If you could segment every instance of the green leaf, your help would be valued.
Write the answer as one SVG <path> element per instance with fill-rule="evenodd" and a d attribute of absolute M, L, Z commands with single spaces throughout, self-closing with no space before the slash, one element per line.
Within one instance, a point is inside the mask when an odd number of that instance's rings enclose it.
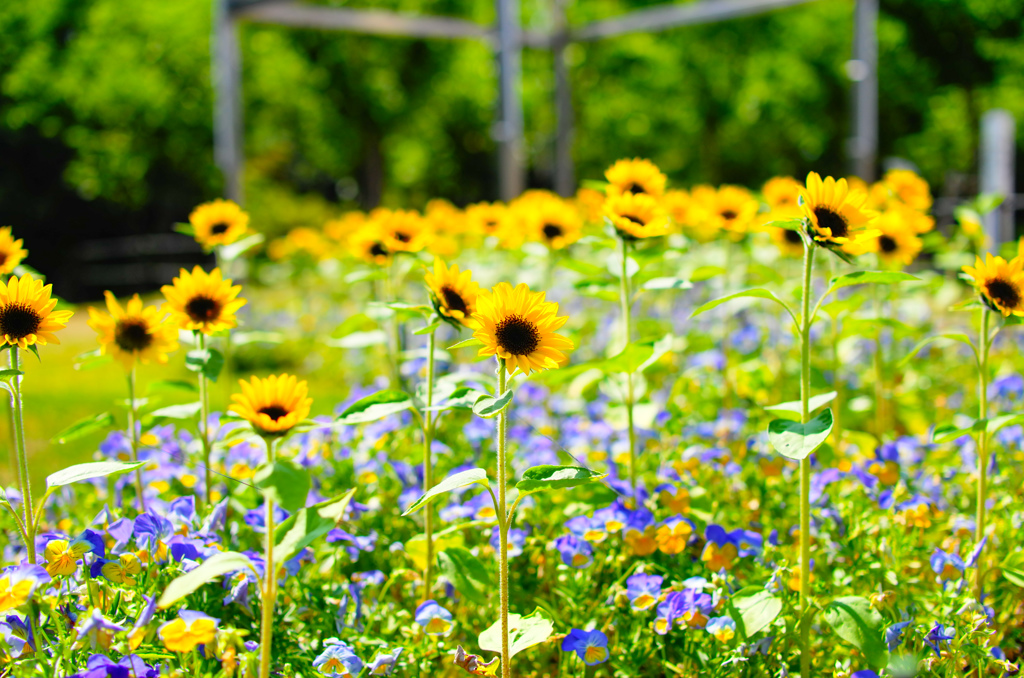
<path fill-rule="evenodd" d="M 22 376 L 24 373 L 19 370 L 9 369 L 0 370 L 0 387 L 7 391 L 13 395 L 14 391 L 13 383 L 16 378 Z"/>
<path fill-rule="evenodd" d="M 250 331 L 233 333 L 230 338 L 231 345 L 239 346 L 253 344 L 280 344 L 284 342 L 286 337 L 283 333 L 266 331 Z"/>
<path fill-rule="evenodd" d="M 233 552 L 221 552 L 210 557 L 193 570 L 171 581 L 165 588 L 158 602 L 158 606 L 161 610 L 169 607 L 218 577 L 247 568 L 252 571 L 254 575 L 258 574 L 253 564 L 248 557 L 241 553 Z"/>
<path fill-rule="evenodd" d="M 256 468 L 253 477 L 253 483 L 260 491 L 266 500 L 272 500 L 287 512 L 292 513 L 305 505 L 311 485 L 309 474 L 302 466 L 289 459 L 279 459 L 271 463 L 265 463 Z"/>
<path fill-rule="evenodd" d="M 417 330 L 412 333 L 415 335 L 428 335 L 434 332 L 442 323 L 441 319 L 434 322 L 429 324 L 424 327 Z"/>
<path fill-rule="evenodd" d="M 766 227 L 773 227 L 785 229 L 785 230 L 800 231 L 804 230 L 804 218 L 791 218 L 793 219 L 774 220 L 765 224 Z"/>
<path fill-rule="evenodd" d="M 527 469 L 523 474 L 523 478 L 516 484 L 516 488 L 522 495 L 547 490 L 571 488 L 586 484 L 603 479 L 608 474 L 602 474 L 583 467 L 573 466 L 540 465 Z"/>
<path fill-rule="evenodd" d="M 790 459 L 801 460 L 807 457 L 822 445 L 830 434 L 833 424 L 831 409 L 827 409 L 805 424 L 785 419 L 777 419 L 770 422 L 768 430 L 770 442 L 780 454 Z"/>
<path fill-rule="evenodd" d="M 470 600 L 480 605 L 486 605 L 488 601 L 488 595 L 492 587 L 491 578 L 483 563 L 467 549 L 460 547 L 449 547 L 439 553 L 437 557 L 440 572 L 447 578 L 458 592 Z"/>
<path fill-rule="evenodd" d="M 952 441 L 964 435 L 973 435 L 979 433 L 984 429 L 990 437 L 1006 426 L 1024 423 L 1024 414 L 1008 414 L 988 419 L 974 420 L 967 426 L 960 426 L 953 424 L 943 424 L 935 427 L 932 434 L 932 441 L 936 443 L 944 443 Z"/>
<path fill-rule="evenodd" d="M 480 468 L 474 468 L 454 474 L 446 478 L 412 503 L 402 515 L 407 516 L 413 514 L 434 501 L 440 495 L 464 487 L 479 483 L 489 487 L 486 471 Z"/>
<path fill-rule="evenodd" d="M 648 290 L 661 290 L 674 289 L 679 290 L 693 288 L 692 281 L 683 278 L 673 277 L 657 277 L 649 280 L 641 285 L 641 289 Z"/>
<path fill-rule="evenodd" d="M 795 323 L 798 321 L 789 306 L 769 290 L 762 288 L 755 288 L 748 290 L 738 292 L 706 303 L 694 310 L 691 314 L 691 318 L 695 317 L 707 311 L 717 307 L 729 301 L 741 298 L 759 298 L 772 300 L 781 305 L 788 312 Z"/>
<path fill-rule="evenodd" d="M 102 461 L 79 464 L 68 467 L 48 476 L 46 480 L 46 485 L 48 489 L 60 487 L 87 480 L 130 472 L 141 467 L 145 466 L 146 462 L 134 462 Z"/>
<path fill-rule="evenodd" d="M 309 546 L 336 526 L 341 520 L 357 489 L 353 488 L 342 495 L 295 512 L 279 525 L 275 530 L 275 557 L 282 562 L 287 560 L 303 549 Z"/>
<path fill-rule="evenodd" d="M 378 420 L 390 415 L 404 411 L 413 407 L 412 397 L 406 392 L 394 390 L 382 390 L 361 399 L 347 408 L 338 419 L 339 423 L 354 424 Z"/>
<path fill-rule="evenodd" d="M 514 393 L 510 388 L 501 396 L 497 398 L 486 394 L 481 394 L 475 401 L 472 409 L 475 414 L 483 418 L 492 418 L 498 415 L 512 400 Z"/>
<path fill-rule="evenodd" d="M 736 621 L 741 622 L 742 634 L 745 638 L 749 639 L 768 626 L 778 617 L 782 609 L 782 601 L 764 589 L 759 589 L 745 596 L 741 590 L 732 600 L 732 604 L 740 616 Z"/>
<path fill-rule="evenodd" d="M 1000 569 L 1005 579 L 1018 587 L 1024 588 L 1024 552 L 1018 551 L 1009 554 L 1000 565 Z"/>
<path fill-rule="evenodd" d="M 72 368 L 82 371 L 92 369 L 112 362 L 113 358 L 108 354 L 103 354 L 100 348 L 95 350 L 77 355 Z"/>
<path fill-rule="evenodd" d="M 796 400 L 765 407 L 766 411 L 776 413 L 786 418 L 798 420 L 802 414 L 802 401 Z M 832 391 L 827 393 L 809 397 L 809 407 L 808 411 L 812 412 L 832 401 L 837 395 L 837 391 Z"/>
<path fill-rule="evenodd" d="M 530 647 L 547 641 L 554 634 L 554 625 L 542 609 L 538 608 L 532 613 L 526 617 L 516 614 L 508 614 L 508 620 L 509 628 L 510 658 Z M 487 651 L 500 653 L 502 649 L 501 621 L 499 620 L 479 635 L 478 642 L 480 648 Z"/>
<path fill-rule="evenodd" d="M 148 389 L 149 391 L 169 389 L 174 389 L 192 392 L 198 392 L 198 387 L 194 382 L 185 380 L 157 380 L 149 384 Z"/>
<path fill-rule="evenodd" d="M 186 235 L 190 237 L 194 237 L 195 233 L 194 228 L 191 223 L 183 222 L 178 222 L 173 225 L 172 230 L 179 233 Z"/>
<path fill-rule="evenodd" d="M 471 337 L 469 338 L 447 347 L 447 350 L 450 350 L 468 347 L 475 346 L 483 345 L 483 342 L 479 339 L 475 337 Z"/>
<path fill-rule="evenodd" d="M 921 280 L 915 276 L 900 271 L 859 271 L 838 276 L 830 280 L 830 287 L 824 296 L 844 287 L 863 284 L 895 284 L 900 282 Z"/>
<path fill-rule="evenodd" d="M 945 333 L 929 337 L 921 341 L 902 359 L 896 364 L 896 368 L 902 368 L 911 361 L 922 348 L 931 343 L 942 339 L 955 341 L 966 344 L 977 354 L 976 350 L 972 341 L 965 333 Z"/>
<path fill-rule="evenodd" d="M 56 444 L 64 444 L 70 441 L 84 436 L 94 432 L 114 426 L 115 422 L 113 415 L 109 412 L 104 412 L 78 421 L 51 438 L 50 442 Z"/>
<path fill-rule="evenodd" d="M 230 244 L 221 246 L 218 249 L 219 258 L 224 261 L 232 261 L 238 258 L 243 254 L 262 243 L 265 240 L 263 234 L 255 233 Z"/>
<path fill-rule="evenodd" d="M 325 342 L 331 347 L 347 349 L 358 349 L 387 344 L 387 334 L 382 330 L 378 330 L 359 331 L 353 332 L 336 339 L 330 339 Z"/>
<path fill-rule="evenodd" d="M 824 619 L 840 637 L 861 651 L 871 667 L 882 670 L 889 662 L 889 653 L 883 638 L 882 629 L 885 622 L 881 615 L 874 609 L 866 598 L 855 596 L 846 596 L 834 600 L 823 609 L 822 614 Z"/>
<path fill-rule="evenodd" d="M 212 382 L 216 382 L 219 375 L 224 365 L 224 359 L 222 354 L 214 348 L 207 348 L 205 349 L 196 349 L 189 351 L 186 355 L 185 364 L 187 369 L 193 372 L 201 373 Z"/>
<path fill-rule="evenodd" d="M 700 282 L 722 275 L 726 273 L 726 268 L 718 266 L 707 265 L 697 267 L 688 278 L 693 282 Z"/>
<path fill-rule="evenodd" d="M 202 406 L 200 401 L 175 405 L 158 409 L 150 413 L 148 416 L 155 421 L 176 420 L 189 420 L 194 419 L 199 416 Z"/>

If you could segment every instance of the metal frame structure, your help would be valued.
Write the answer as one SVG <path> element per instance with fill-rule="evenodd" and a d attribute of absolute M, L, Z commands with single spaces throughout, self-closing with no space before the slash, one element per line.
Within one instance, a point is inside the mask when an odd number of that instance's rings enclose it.
<path fill-rule="evenodd" d="M 421 16 L 381 10 L 338 8 L 301 4 L 292 0 L 214 0 L 212 55 L 215 93 L 215 160 L 224 175 L 226 196 L 241 203 L 243 199 L 242 174 L 244 159 L 241 65 L 237 28 L 242 21 L 410 38 L 473 39 L 485 41 L 495 50 L 499 75 L 498 119 L 493 129 L 498 146 L 499 194 L 504 201 L 516 197 L 525 187 L 525 155 L 523 115 L 520 86 L 522 48 L 551 49 L 554 63 L 556 123 L 554 190 L 568 196 L 576 189 L 572 156 L 573 112 L 565 48 L 572 42 L 594 41 L 631 33 L 661 31 L 675 27 L 723 21 L 808 3 L 816 0 L 703 0 L 682 4 L 667 4 L 634 11 L 621 16 L 571 28 L 566 21 L 565 0 L 553 0 L 556 17 L 553 31 L 544 34 L 522 30 L 518 0 L 495 0 L 497 22 L 493 27 L 457 18 Z M 848 143 L 854 172 L 869 182 L 874 179 L 877 151 L 877 28 L 878 0 L 856 0 L 854 51 L 849 69 L 853 85 L 853 136 Z"/>

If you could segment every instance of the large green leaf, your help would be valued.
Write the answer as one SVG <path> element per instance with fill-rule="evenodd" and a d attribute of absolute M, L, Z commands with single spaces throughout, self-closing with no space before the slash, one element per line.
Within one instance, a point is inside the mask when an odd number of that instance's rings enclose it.
<path fill-rule="evenodd" d="M 190 420 L 199 416 L 202 408 L 201 401 L 193 402 L 169 406 L 153 411 L 148 415 L 155 423 L 168 420 Z"/>
<path fill-rule="evenodd" d="M 289 459 L 279 459 L 271 463 L 265 463 L 256 468 L 253 477 L 253 482 L 265 499 L 274 501 L 276 505 L 291 513 L 304 506 L 309 493 L 311 484 L 309 473 L 300 465 Z"/>
<path fill-rule="evenodd" d="M 541 608 L 537 608 L 534 612 L 525 617 L 515 614 L 508 614 L 510 648 L 509 652 L 511 657 L 528 648 L 547 641 L 553 635 L 554 625 Z M 480 648 L 487 651 L 500 653 L 502 649 L 501 623 L 499 619 L 487 629 L 480 634 L 478 641 Z"/>
<path fill-rule="evenodd" d="M 867 599 L 859 596 L 846 596 L 834 600 L 823 609 L 822 614 L 824 619 L 840 637 L 861 651 L 870 666 L 876 669 L 885 668 L 889 660 L 889 653 L 883 635 L 884 620 Z"/>
<path fill-rule="evenodd" d="M 439 553 L 437 557 L 440 572 L 449 580 L 458 592 L 477 604 L 483 605 L 487 604 L 489 591 L 493 588 L 490 575 L 482 562 L 467 549 L 460 547 L 449 547 Z"/>
<path fill-rule="evenodd" d="M 427 492 L 419 497 L 402 515 L 407 516 L 416 512 L 435 500 L 440 495 L 464 487 L 479 483 L 489 488 L 486 470 L 478 468 L 474 468 L 454 474 L 446 478 Z"/>
<path fill-rule="evenodd" d="M 769 406 L 763 408 L 767 411 L 779 414 L 788 418 L 799 419 L 802 413 L 802 401 L 796 400 Z M 829 403 L 837 396 L 837 392 L 833 391 L 827 393 L 809 397 L 809 412 L 813 412 L 819 408 Z"/>
<path fill-rule="evenodd" d="M 514 393 L 510 388 L 504 394 L 499 397 L 483 394 L 479 395 L 472 406 L 473 413 L 483 418 L 493 418 L 502 412 L 509 404 L 512 400 Z"/>
<path fill-rule="evenodd" d="M 664 290 L 673 289 L 678 290 L 689 289 L 693 287 L 692 281 L 683 278 L 673 277 L 657 277 L 649 280 L 641 285 L 641 289 L 648 290 Z"/>
<path fill-rule="evenodd" d="M 749 639 L 772 623 L 778 616 L 782 609 L 782 600 L 761 588 L 747 592 L 740 590 L 732 599 L 732 604 L 739 616 L 736 621 L 740 624 L 742 635 Z"/>
<path fill-rule="evenodd" d="M 63 444 L 97 431 L 112 427 L 115 423 L 113 415 L 109 412 L 104 412 L 83 419 L 73 424 L 53 437 L 50 442 L 56 444 Z"/>
<path fill-rule="evenodd" d="M 797 321 L 796 317 L 788 305 L 769 290 L 762 288 L 755 288 L 748 290 L 738 292 L 706 303 L 694 310 L 691 314 L 691 318 L 695 317 L 707 311 L 715 308 L 729 301 L 741 298 L 759 298 L 772 300 L 781 305 L 789 314 L 795 323 Z"/>
<path fill-rule="evenodd" d="M 413 407 L 412 397 L 406 392 L 395 390 L 382 390 L 361 399 L 347 408 L 337 420 L 342 423 L 351 424 L 368 422 L 378 420 L 390 415 L 404 411 Z"/>
<path fill-rule="evenodd" d="M 973 435 L 979 433 L 984 429 L 990 436 L 1007 426 L 1024 423 L 1024 414 L 1008 414 L 988 419 L 974 420 L 968 426 L 959 426 L 955 424 L 944 424 L 936 426 L 932 434 L 932 441 L 936 443 L 944 443 L 952 441 L 964 435 Z"/>
<path fill-rule="evenodd" d="M 188 370 L 202 374 L 212 382 L 216 382 L 224 365 L 224 357 L 220 352 L 212 348 L 206 348 L 204 349 L 195 349 L 190 351 L 186 354 L 185 365 Z"/>
<path fill-rule="evenodd" d="M 46 482 L 47 488 L 55 488 L 87 480 L 130 472 L 144 466 L 146 462 L 101 461 L 86 463 L 70 466 L 47 477 Z"/>
<path fill-rule="evenodd" d="M 831 409 L 827 409 L 805 424 L 800 422 L 783 419 L 778 419 L 770 422 L 768 430 L 770 442 L 780 454 L 794 460 L 801 460 L 807 457 L 825 442 L 831 432 L 833 424 Z"/>
<path fill-rule="evenodd" d="M 335 527 L 342 518 L 357 489 L 353 488 L 342 495 L 295 512 L 275 529 L 275 557 L 280 561 L 285 561 L 314 542 Z"/>
<path fill-rule="evenodd" d="M 159 609 L 165 609 L 220 576 L 243 569 L 250 569 L 254 575 L 258 574 L 253 564 L 248 557 L 241 553 L 233 552 L 222 552 L 212 556 L 193 570 L 171 581 L 165 588 L 158 602 Z"/>
<path fill-rule="evenodd" d="M 583 467 L 573 466 L 540 465 L 528 469 L 523 473 L 523 477 L 516 485 L 516 489 L 521 493 L 526 494 L 549 490 L 571 488 L 603 479 L 608 474 L 602 474 Z"/>

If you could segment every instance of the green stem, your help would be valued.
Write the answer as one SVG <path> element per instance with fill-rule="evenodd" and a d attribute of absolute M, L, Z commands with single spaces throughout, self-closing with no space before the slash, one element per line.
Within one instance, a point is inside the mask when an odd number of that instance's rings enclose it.
<path fill-rule="evenodd" d="M 430 331 L 428 338 L 427 348 L 428 352 L 427 369 L 427 393 L 423 419 L 423 437 L 424 441 L 423 454 L 423 491 L 425 495 L 434 486 L 432 457 L 433 425 L 433 397 L 435 360 L 434 356 L 435 348 L 435 331 Z M 428 504 L 425 509 L 426 561 L 424 576 L 424 600 L 430 599 L 431 595 L 433 576 L 434 555 L 433 542 L 433 526 L 434 510 L 432 505 Z"/>
<path fill-rule="evenodd" d="M 198 380 L 201 408 L 199 430 L 202 446 L 205 477 L 204 486 L 204 494 L 205 506 L 211 505 L 212 489 L 211 446 L 209 432 L 209 418 L 210 414 L 209 401 L 209 385 L 203 372 L 199 371 Z M 199 350 L 206 350 L 205 334 L 196 331 Z"/>
<path fill-rule="evenodd" d="M 511 678 L 509 631 L 508 529 L 510 521 L 506 511 L 507 466 L 506 443 L 509 410 L 512 404 L 510 402 L 498 415 L 497 449 L 498 453 L 498 514 L 500 541 L 499 564 L 500 615 L 502 634 L 502 657 L 501 662 L 502 678 Z M 505 360 L 498 358 L 498 397 L 504 396 L 507 386 L 507 374 Z"/>
<path fill-rule="evenodd" d="M 839 346 L 841 335 L 841 329 L 838 314 L 832 317 L 832 348 L 834 389 L 836 393 L 833 423 L 833 446 L 837 455 L 841 453 L 842 423 L 841 416 L 845 396 L 841 378 L 842 364 L 840 358 Z"/>
<path fill-rule="evenodd" d="M 31 489 L 31 481 L 25 443 L 21 382 L 23 378 L 19 375 L 11 379 L 15 445 L 15 452 L 18 462 L 18 471 L 25 531 L 26 535 L 26 544 L 29 564 L 36 564 L 35 534 L 36 526 L 32 513 L 33 503 Z M 11 370 L 19 370 L 19 350 L 18 346 L 11 346 L 10 351 Z"/>
<path fill-rule="evenodd" d="M 978 470 L 976 520 L 976 541 L 979 545 L 985 536 L 987 505 L 986 507 L 987 495 L 989 456 L 987 427 L 982 427 L 978 434 Z M 979 359 L 979 420 L 985 420 L 988 415 L 987 389 L 988 385 L 988 365 L 990 345 L 989 331 L 990 311 L 986 306 L 982 310 L 979 334 L 981 349 Z M 983 552 L 978 555 L 975 580 L 976 596 L 980 602 L 983 593 L 984 561 Z"/>
<path fill-rule="evenodd" d="M 875 350 L 874 357 L 875 381 L 876 418 L 877 434 L 880 443 L 886 434 L 893 430 L 890 420 L 890 410 L 886 392 L 885 375 L 885 363 L 880 329 L 874 339 Z M 872 294 L 876 317 L 882 318 L 882 306 L 878 296 L 877 288 L 872 285 Z"/>
<path fill-rule="evenodd" d="M 394 311 L 390 319 L 389 326 L 390 337 L 388 342 L 392 374 L 391 379 L 391 388 L 402 391 L 401 364 L 401 341 L 400 326 L 397 311 Z M 397 301 L 396 295 L 397 289 L 397 271 L 398 261 L 397 256 L 392 255 L 389 263 L 385 295 L 386 301 L 390 303 Z"/>
<path fill-rule="evenodd" d="M 635 508 L 639 504 L 637 493 L 637 465 L 634 420 L 634 385 L 632 372 L 626 372 L 627 390 L 625 402 L 627 417 L 629 447 L 629 474 Z M 631 297 L 627 264 L 628 264 L 628 241 L 624 238 L 620 238 L 621 244 L 621 264 L 620 293 L 625 342 L 627 348 L 631 340 Z"/>
<path fill-rule="evenodd" d="M 273 549 L 274 535 L 274 515 L 275 505 L 273 500 L 268 497 L 266 501 L 266 516 L 265 569 L 261 605 L 260 654 L 260 678 L 269 678 L 272 659 L 272 643 L 274 612 L 277 597 L 276 566 Z M 275 460 L 274 441 L 267 437 L 266 442 L 268 457 L 268 463 L 273 464 Z"/>
<path fill-rule="evenodd" d="M 134 363 L 128 375 L 129 404 L 128 421 L 130 434 L 131 456 L 131 462 L 138 462 L 139 438 L 139 432 L 137 428 L 136 378 L 136 368 Z M 142 477 L 142 469 L 138 468 L 135 472 L 138 509 L 140 513 L 146 513 L 146 507 L 144 495 L 144 487 Z"/>
<path fill-rule="evenodd" d="M 801 674 L 802 678 L 809 678 L 811 661 L 810 640 L 810 483 L 811 464 L 810 458 L 806 457 L 800 461 L 800 558 Z M 810 417 L 809 401 L 810 395 L 810 335 L 811 319 L 810 308 L 811 284 L 815 249 L 813 244 L 805 243 L 802 297 L 802 308 L 800 332 L 801 344 L 801 404 L 802 422 L 806 424 Z"/>

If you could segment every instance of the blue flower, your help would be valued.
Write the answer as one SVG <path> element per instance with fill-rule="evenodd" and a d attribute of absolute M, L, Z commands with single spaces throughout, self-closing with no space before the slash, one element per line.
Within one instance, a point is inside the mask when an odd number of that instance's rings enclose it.
<path fill-rule="evenodd" d="M 335 638 L 325 640 L 325 650 L 314 660 L 313 665 L 320 673 L 331 678 L 351 678 L 357 675 L 362 671 L 363 663 L 356 655 L 351 647 L 342 641 Z"/>
<path fill-rule="evenodd" d="M 725 616 L 721 617 L 716 617 L 709 619 L 704 629 L 721 642 L 727 642 L 734 638 L 736 633 L 736 622 L 730 617 Z"/>
<path fill-rule="evenodd" d="M 453 626 L 452 615 L 448 610 L 441 606 L 434 600 L 427 600 L 418 607 L 414 616 L 416 623 L 423 627 L 425 631 L 428 635 L 445 635 Z"/>
<path fill-rule="evenodd" d="M 906 620 L 892 625 L 885 630 L 884 635 L 889 651 L 895 650 L 903 641 L 902 637 L 904 629 L 912 623 L 912 620 Z"/>
<path fill-rule="evenodd" d="M 564 564 L 576 568 L 586 568 L 592 561 L 593 550 L 589 543 L 581 539 L 572 534 L 568 534 L 556 539 L 554 543 L 555 548 L 560 552 L 561 558 Z"/>
<path fill-rule="evenodd" d="M 382 652 L 376 656 L 368 666 L 369 675 L 390 675 L 394 669 L 398 659 L 403 650 L 403 647 L 397 647 L 389 652 Z"/>
<path fill-rule="evenodd" d="M 564 652 L 575 652 L 586 665 L 591 666 L 606 662 L 609 656 L 607 648 L 608 638 L 604 633 L 598 630 L 585 631 L 580 629 L 574 629 L 564 638 L 561 648 Z"/>
<path fill-rule="evenodd" d="M 632 575 L 626 580 L 627 594 L 634 610 L 646 610 L 652 607 L 658 600 L 661 594 L 661 588 L 663 581 L 663 577 L 658 575 L 650 575 L 641 573 Z"/>
<path fill-rule="evenodd" d="M 941 656 L 940 645 L 945 642 L 948 646 L 949 641 L 955 638 L 955 628 L 948 635 L 945 629 L 944 625 L 940 623 L 936 623 L 925 637 L 925 644 L 933 650 L 937 656 Z"/>
<path fill-rule="evenodd" d="M 930 558 L 930 563 L 933 570 L 939 576 L 939 580 L 946 581 L 958 579 L 963 576 L 965 569 L 965 564 L 958 554 L 954 553 L 948 553 L 937 548 Z"/>

